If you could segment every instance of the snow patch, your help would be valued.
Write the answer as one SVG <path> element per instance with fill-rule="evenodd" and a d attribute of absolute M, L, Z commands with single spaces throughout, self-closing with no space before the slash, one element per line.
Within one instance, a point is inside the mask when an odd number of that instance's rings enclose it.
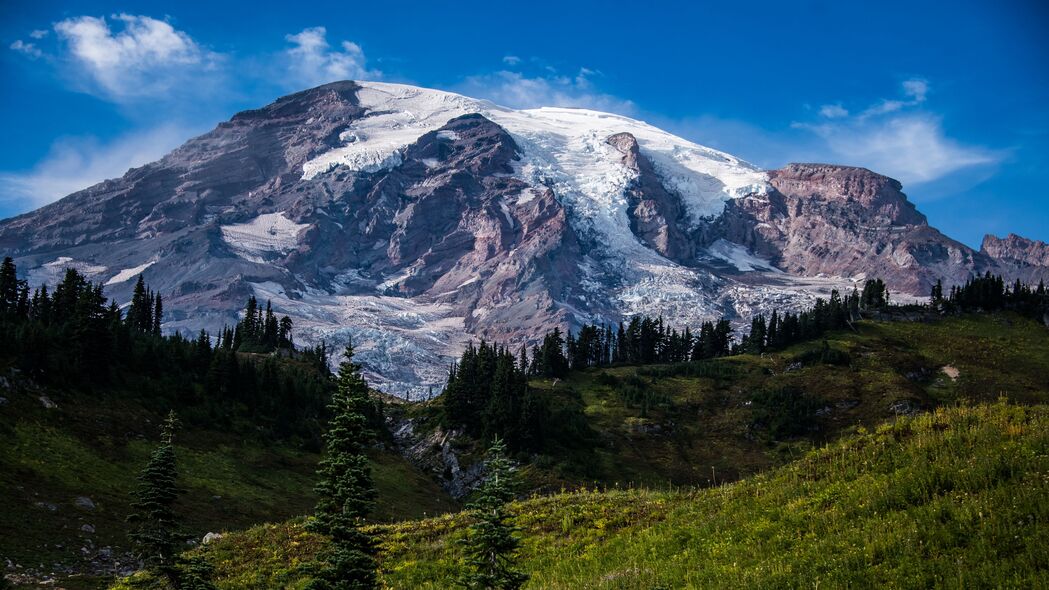
<path fill-rule="evenodd" d="M 437 132 L 436 137 L 442 140 L 455 141 L 459 140 L 460 136 L 457 132 L 450 130 L 442 130 Z"/>
<path fill-rule="evenodd" d="M 296 224 L 280 212 L 261 215 L 245 223 L 228 225 L 220 227 L 224 242 L 240 257 L 255 262 L 265 262 L 267 256 L 287 254 L 297 247 L 299 233 L 310 225 L 308 224 Z"/>
<path fill-rule="evenodd" d="M 106 286 L 122 283 L 127 281 L 135 277 L 143 272 L 152 265 L 155 264 L 156 260 L 151 260 L 141 265 L 134 267 L 122 270 L 105 282 Z"/>
<path fill-rule="evenodd" d="M 54 286 L 62 280 L 67 269 L 74 269 L 87 278 L 92 281 L 109 269 L 105 266 L 83 261 L 78 261 L 70 257 L 63 256 L 30 270 L 27 274 L 27 280 L 31 286 L 47 285 Z"/>
<path fill-rule="evenodd" d="M 516 202 L 517 205 L 522 205 L 528 203 L 532 201 L 539 196 L 539 192 L 531 188 L 527 188 L 521 192 Z"/>
<path fill-rule="evenodd" d="M 782 272 L 773 265 L 769 261 L 756 256 L 743 246 L 720 238 L 708 248 L 709 254 L 713 257 L 729 263 L 739 270 L 745 272 L 760 270 L 778 272 Z"/>

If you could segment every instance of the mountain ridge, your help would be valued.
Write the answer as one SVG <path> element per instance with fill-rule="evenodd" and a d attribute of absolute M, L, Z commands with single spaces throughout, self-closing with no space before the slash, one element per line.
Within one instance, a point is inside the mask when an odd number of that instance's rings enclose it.
<path fill-rule="evenodd" d="M 751 313 L 784 304 L 803 307 L 832 288 L 845 289 L 868 277 L 881 276 L 896 293 L 923 296 L 937 279 L 956 284 L 976 273 L 992 272 L 1033 282 L 1049 274 L 1042 257 L 993 256 L 993 248 L 975 251 L 932 228 L 905 195 L 899 182 L 861 168 L 801 163 L 766 172 L 726 153 L 696 145 L 628 117 L 578 109 L 544 108 L 517 111 L 455 94 L 395 84 L 341 81 L 292 94 L 259 109 L 243 111 L 157 161 L 0 224 L 0 248 L 13 255 L 32 285 L 54 282 L 64 267 L 74 266 L 119 298 L 127 298 L 139 272 L 165 296 L 169 330 L 211 330 L 235 321 L 242 302 L 251 294 L 273 300 L 275 309 L 295 319 L 297 337 L 306 342 L 356 340 L 369 376 L 395 393 L 441 386 L 447 364 L 471 338 L 526 344 L 553 327 L 572 328 L 587 322 L 614 322 L 634 314 L 663 315 L 678 325 L 726 315 L 743 325 Z"/>

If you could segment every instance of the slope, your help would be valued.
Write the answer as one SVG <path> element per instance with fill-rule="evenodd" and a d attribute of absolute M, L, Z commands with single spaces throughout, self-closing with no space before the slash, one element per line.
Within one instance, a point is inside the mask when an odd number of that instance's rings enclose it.
<path fill-rule="evenodd" d="M 532 386 L 550 397 L 556 415 L 583 415 L 584 426 L 551 418 L 550 431 L 590 432 L 592 438 L 562 445 L 560 437 L 535 456 L 529 457 L 523 470 L 530 489 L 549 492 L 582 486 L 655 486 L 706 485 L 734 480 L 778 466 L 813 447 L 855 431 L 856 426 L 871 428 L 892 417 L 959 403 L 991 402 L 1001 396 L 1020 404 L 1049 402 L 1049 331 L 1041 323 L 1013 314 L 980 314 L 943 318 L 918 314 L 922 321 L 862 321 L 852 330 L 829 333 L 825 339 L 799 344 L 781 352 L 747 354 L 678 365 L 625 366 L 572 372 L 565 380 L 532 380 Z M 418 441 L 442 437 L 439 401 L 393 408 L 390 415 L 411 421 Z M 452 438 L 459 463 L 466 469 L 479 453 L 478 445 L 465 437 Z M 431 470 L 436 478 L 446 473 L 440 463 Z"/>
<path fill-rule="evenodd" d="M 11 371 L 4 371 L 0 413 L 0 496 L 5 502 L 0 512 L 0 555 L 7 560 L 7 573 L 27 581 L 57 580 L 64 588 L 96 588 L 116 572 L 128 572 L 135 568 L 125 533 L 131 491 L 156 442 L 156 431 L 167 407 L 152 394 L 116 386 L 97 391 L 41 387 Z M 181 486 L 185 491 L 177 510 L 185 518 L 184 531 L 197 541 L 208 531 L 233 529 L 308 513 L 314 506 L 313 484 L 318 455 L 308 441 L 290 439 L 278 440 L 206 420 L 203 426 L 189 426 L 175 436 Z M 386 446 L 373 451 L 373 468 L 382 499 L 373 517 L 380 522 L 442 513 L 458 506 L 438 486 Z M 135 376 L 123 376 L 134 383 Z"/>
<path fill-rule="evenodd" d="M 530 588 L 786 588 L 809 584 L 831 587 L 1039 587 L 1049 583 L 1049 458 L 1049 409 L 1043 405 L 1025 407 L 1003 403 L 955 408 L 899 418 L 810 453 L 788 466 L 729 485 L 695 491 L 656 492 L 641 490 L 572 493 L 529 499 L 513 505 L 524 534 L 522 565 L 531 575 Z M 294 522 L 238 532 L 195 552 L 214 564 L 219 588 L 303 587 L 311 559 L 324 542 Z M 461 563 L 458 544 L 469 515 L 459 514 L 374 528 L 382 540 L 382 579 L 389 588 L 446 588 L 453 584 Z M 115 588 L 160 587 L 147 575 L 139 574 Z"/>

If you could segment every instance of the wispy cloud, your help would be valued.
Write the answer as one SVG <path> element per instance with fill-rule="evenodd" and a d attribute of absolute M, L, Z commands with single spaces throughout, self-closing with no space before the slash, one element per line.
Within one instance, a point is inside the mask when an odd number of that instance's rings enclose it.
<path fill-rule="evenodd" d="M 1004 155 L 1000 152 L 979 146 L 968 145 L 947 135 L 941 117 L 925 108 L 930 91 L 929 81 L 919 78 L 910 78 L 900 84 L 900 98 L 884 98 L 867 105 L 852 117 L 840 103 L 821 107 L 819 113 L 824 120 L 817 122 L 795 122 L 791 127 L 814 134 L 825 160 L 863 166 L 898 179 L 906 185 L 935 181 L 962 169 L 998 163 Z"/>
<path fill-rule="evenodd" d="M 502 70 L 487 74 L 467 77 L 463 82 L 455 87 L 456 91 L 479 98 L 484 98 L 501 105 L 516 108 L 533 108 L 547 106 L 586 108 L 623 114 L 631 114 L 637 110 L 635 103 L 599 91 L 591 80 L 601 74 L 587 68 L 580 68 L 574 76 L 559 75 L 551 68 L 544 68 L 548 75 L 528 76 L 517 71 Z"/>
<path fill-rule="evenodd" d="M 381 71 L 367 69 L 365 55 L 360 46 L 350 41 L 342 41 L 338 49 L 333 49 L 326 40 L 327 32 L 325 27 L 312 27 L 295 34 L 286 35 L 286 40 L 293 45 L 284 52 L 284 66 L 286 71 L 285 84 L 289 89 L 301 89 L 344 79 L 378 79 L 382 77 Z"/>
<path fill-rule="evenodd" d="M 19 39 L 14 41 L 10 46 L 10 49 L 23 54 L 32 59 L 36 59 L 42 57 L 42 51 L 33 43 L 29 42 L 25 42 Z"/>
<path fill-rule="evenodd" d="M 846 117 L 849 115 L 849 111 L 840 104 L 830 104 L 826 105 L 822 105 L 818 113 L 823 117 L 832 119 Z"/>
<path fill-rule="evenodd" d="M 48 155 L 28 172 L 0 172 L 0 190 L 7 205 L 18 210 L 26 210 L 42 206 L 67 195 L 107 179 L 121 176 L 130 169 L 157 160 L 190 137 L 194 131 L 175 125 L 165 125 L 159 127 L 129 134 L 109 142 L 101 142 L 95 137 L 66 137 L 54 142 Z"/>
<path fill-rule="evenodd" d="M 841 162 L 863 166 L 898 179 L 908 185 L 933 181 L 965 168 L 996 163 L 1001 159 L 1001 154 L 981 147 L 966 145 L 945 135 L 940 117 L 926 113 L 896 115 L 883 121 L 854 121 L 843 124 L 830 124 L 803 126 L 824 140 L 832 156 Z"/>
<path fill-rule="evenodd" d="M 216 72 L 224 56 L 205 49 L 186 33 L 175 28 L 170 23 L 147 16 L 117 14 L 110 17 L 76 16 L 58 22 L 52 27 L 63 44 L 58 57 L 68 62 L 73 76 L 87 91 L 118 102 L 167 96 L 173 91 L 203 86 L 201 76 Z"/>
<path fill-rule="evenodd" d="M 901 87 L 904 99 L 882 99 L 864 109 L 857 117 L 863 119 L 896 112 L 909 107 L 916 107 L 925 102 L 929 87 L 927 80 L 917 78 L 912 78 L 902 82 Z"/>

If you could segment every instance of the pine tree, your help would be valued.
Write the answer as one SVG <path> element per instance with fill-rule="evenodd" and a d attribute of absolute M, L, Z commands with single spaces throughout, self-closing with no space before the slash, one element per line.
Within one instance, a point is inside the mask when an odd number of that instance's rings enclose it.
<path fill-rule="evenodd" d="M 176 415 L 171 411 L 163 423 L 160 445 L 154 450 L 146 467 L 139 475 L 139 488 L 134 492 L 131 506 L 134 511 L 127 519 L 133 528 L 128 536 L 146 567 L 153 568 L 175 581 L 176 575 L 173 567 L 181 539 L 177 529 L 177 520 L 174 510 L 174 503 L 180 492 L 176 485 L 177 473 L 176 459 L 173 446 L 173 438 L 178 422 Z"/>
<path fill-rule="evenodd" d="M 512 516 L 508 509 L 508 504 L 515 496 L 516 479 L 513 467 L 506 455 L 505 444 L 500 439 L 496 439 L 488 451 L 486 463 L 487 476 L 478 490 L 477 497 L 467 508 L 472 511 L 476 520 L 463 540 L 468 568 L 461 575 L 460 584 L 468 589 L 517 590 L 527 581 L 528 576 L 515 568 L 516 555 L 521 541 L 515 534 L 518 529 L 512 523 Z"/>
<path fill-rule="evenodd" d="M 348 345 L 336 379 L 336 389 L 329 407 L 332 416 L 325 436 L 325 454 L 318 471 L 320 481 L 316 488 L 319 499 L 310 529 L 331 536 L 331 547 L 325 567 L 310 587 L 315 589 L 356 590 L 375 588 L 377 584 L 375 556 L 376 546 L 374 539 L 362 530 L 362 524 L 377 497 L 366 452 L 374 436 L 368 427 L 366 414 L 369 404 L 368 385 L 360 374 L 361 366 L 353 362 L 353 347 Z"/>

